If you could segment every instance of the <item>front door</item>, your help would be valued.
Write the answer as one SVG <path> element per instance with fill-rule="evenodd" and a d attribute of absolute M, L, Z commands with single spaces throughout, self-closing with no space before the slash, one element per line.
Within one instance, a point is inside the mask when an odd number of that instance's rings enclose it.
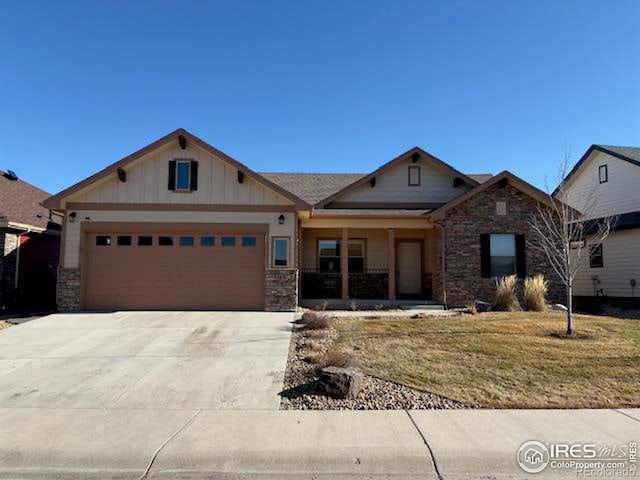
<path fill-rule="evenodd" d="M 413 296 L 420 295 L 422 290 L 421 271 L 422 260 L 421 255 L 421 243 L 418 241 L 399 241 L 397 247 L 397 294 L 402 295 L 409 295 Z"/>

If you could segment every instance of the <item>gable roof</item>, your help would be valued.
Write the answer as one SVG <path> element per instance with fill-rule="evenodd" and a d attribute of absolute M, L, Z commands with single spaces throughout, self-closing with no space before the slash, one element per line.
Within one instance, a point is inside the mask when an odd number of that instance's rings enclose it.
<path fill-rule="evenodd" d="M 578 161 L 575 165 L 563 180 L 565 184 L 574 176 L 594 151 L 602 152 L 637 166 L 640 166 L 640 147 L 630 147 L 593 144 Z M 558 186 L 553 193 L 555 195 L 560 187 Z"/>
<path fill-rule="evenodd" d="M 459 177 L 467 183 L 473 186 L 479 185 L 479 182 L 460 172 L 441 160 L 418 147 L 414 147 L 383 165 L 371 173 L 362 177 L 349 185 L 339 190 L 316 204 L 315 207 L 322 207 L 339 197 L 365 183 L 371 179 L 383 173 L 397 164 L 412 157 L 414 154 L 418 154 L 422 158 L 434 166 L 454 176 Z"/>
<path fill-rule="evenodd" d="M 124 167 L 145 155 L 172 142 L 177 142 L 180 136 L 186 139 L 187 143 L 191 142 L 239 170 L 249 177 L 271 189 L 295 203 L 297 207 L 306 208 L 311 207 L 308 203 L 291 192 L 285 189 L 219 150 L 182 128 L 179 128 L 128 156 L 112 164 L 93 175 L 58 193 L 46 199 L 42 204 L 46 207 L 52 209 L 61 209 L 61 200 L 95 182 L 111 175 L 115 175 L 118 169 Z"/>
<path fill-rule="evenodd" d="M 39 230 L 60 230 L 60 221 L 56 218 L 50 218 L 50 210 L 41 206 L 41 202 L 48 197 L 50 194 L 20 179 L 13 180 L 4 172 L 0 171 L 0 223 L 19 228 L 35 228 Z"/>
<path fill-rule="evenodd" d="M 506 181 L 512 186 L 542 203 L 553 207 L 553 201 L 548 194 L 518 177 L 510 172 L 505 170 L 497 175 L 493 176 L 490 180 L 478 185 L 464 194 L 457 197 L 451 201 L 435 210 L 431 214 L 431 218 L 435 220 L 441 220 L 446 216 L 446 212 L 454 208 L 478 194 L 497 184 L 502 181 Z"/>
<path fill-rule="evenodd" d="M 337 173 L 276 173 L 270 172 L 266 173 L 260 172 L 261 175 L 313 205 L 342 189 L 365 176 L 365 174 Z"/>

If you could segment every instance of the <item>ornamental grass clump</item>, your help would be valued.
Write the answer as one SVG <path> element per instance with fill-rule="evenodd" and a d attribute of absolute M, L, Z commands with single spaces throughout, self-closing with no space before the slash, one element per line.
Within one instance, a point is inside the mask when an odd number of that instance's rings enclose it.
<path fill-rule="evenodd" d="M 494 305 L 494 309 L 500 311 L 520 311 L 521 309 L 516 294 L 517 275 L 511 275 L 496 279 L 496 296 Z"/>
<path fill-rule="evenodd" d="M 547 310 L 546 301 L 546 296 L 548 292 L 548 283 L 542 274 L 539 274 L 533 277 L 527 277 L 524 282 L 524 309 L 530 311 L 542 312 Z"/>

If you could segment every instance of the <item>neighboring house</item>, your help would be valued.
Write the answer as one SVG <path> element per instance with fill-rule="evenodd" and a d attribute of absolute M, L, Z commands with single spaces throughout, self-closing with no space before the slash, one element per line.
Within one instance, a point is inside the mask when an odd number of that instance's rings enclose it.
<path fill-rule="evenodd" d="M 598 297 L 605 297 L 615 303 L 634 303 L 640 295 L 640 148 L 600 145 L 592 145 L 577 163 L 565 179 L 567 202 L 579 210 L 583 211 L 588 198 L 592 198 L 595 206 L 589 217 L 594 219 L 612 215 L 618 218 L 613 231 L 600 247 L 592 248 L 587 263 L 578 273 L 574 282 L 574 293 L 580 303 Z"/>
<path fill-rule="evenodd" d="M 0 172 L 0 258 L 0 311 L 18 308 L 34 310 L 55 308 L 55 292 L 60 240 L 61 216 L 53 213 L 41 206 L 41 202 L 51 195 L 19 179 L 14 172 Z"/>
<path fill-rule="evenodd" d="M 498 175 L 466 175 L 419 148 L 413 148 L 369 174 L 257 173 L 181 128 L 45 201 L 44 205 L 64 214 L 62 251 L 57 303 L 61 310 L 96 309 L 238 309 L 292 310 L 302 302 L 328 298 L 384 301 L 404 299 L 431 300 L 452 306 L 464 305 L 476 298 L 493 300 L 495 275 L 545 273 L 556 295 L 559 285 L 542 256 L 526 247 L 526 238 L 532 234 L 526 221 L 540 203 L 548 204 L 549 198 L 539 190 L 506 171 Z"/>

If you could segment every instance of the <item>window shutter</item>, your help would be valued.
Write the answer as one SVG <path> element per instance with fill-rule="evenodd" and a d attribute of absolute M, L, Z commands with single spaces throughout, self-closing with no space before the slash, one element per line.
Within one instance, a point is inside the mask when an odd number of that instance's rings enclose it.
<path fill-rule="evenodd" d="M 190 190 L 192 191 L 196 191 L 197 189 L 198 167 L 198 162 L 192 160 L 191 162 L 190 175 L 191 173 L 190 184 Z"/>
<path fill-rule="evenodd" d="M 491 274 L 491 268 L 490 245 L 490 234 L 481 234 L 480 237 L 481 268 L 481 278 L 490 278 Z"/>
<path fill-rule="evenodd" d="M 526 276 L 526 253 L 525 234 L 515 234 L 516 268 L 516 273 L 520 279 L 524 279 Z"/>
<path fill-rule="evenodd" d="M 169 163 L 168 185 L 168 189 L 172 191 L 175 190 L 176 176 L 176 161 L 172 159 Z"/>

